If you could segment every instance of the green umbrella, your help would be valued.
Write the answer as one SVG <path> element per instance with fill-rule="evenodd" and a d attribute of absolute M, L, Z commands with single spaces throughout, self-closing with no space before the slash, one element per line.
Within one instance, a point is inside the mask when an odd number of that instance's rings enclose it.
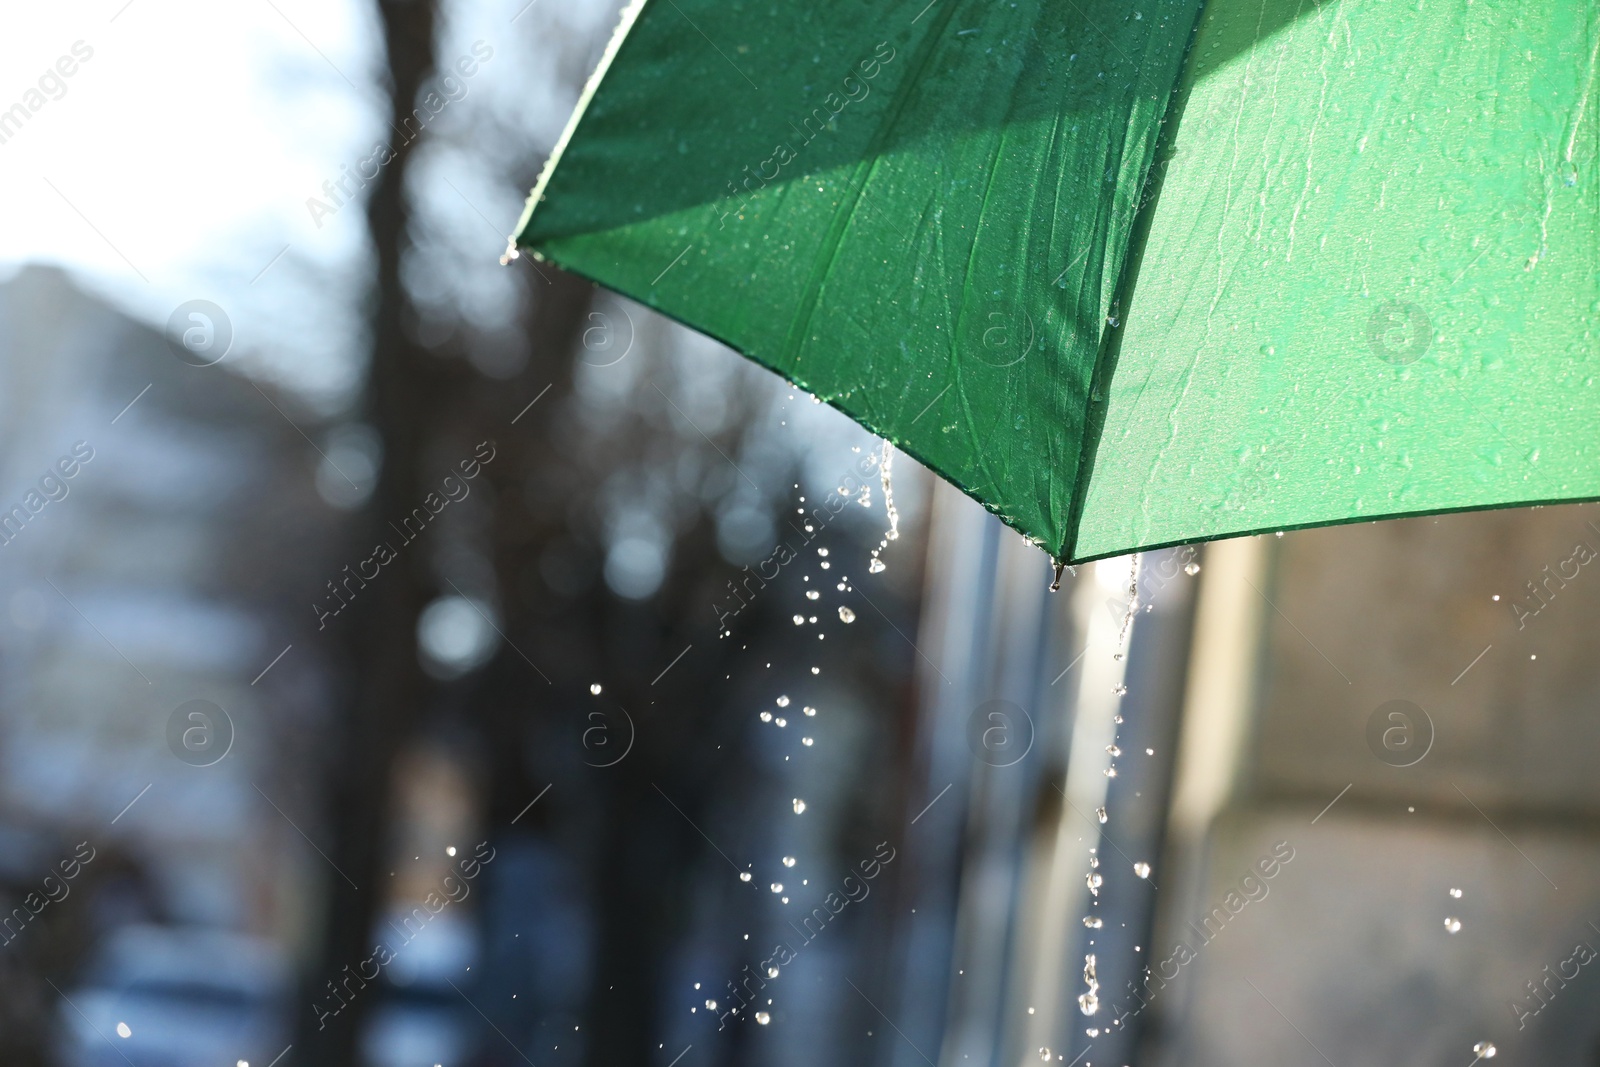
<path fill-rule="evenodd" d="M 514 243 L 716 337 L 841 410 L 937 471 L 1064 562 L 1208 538 L 1429 512 L 1600 497 L 1600 388 L 1596 384 L 1600 290 L 1598 16 L 1593 0 L 967 0 L 719 0 L 638 0 L 630 8 L 529 202 Z"/>

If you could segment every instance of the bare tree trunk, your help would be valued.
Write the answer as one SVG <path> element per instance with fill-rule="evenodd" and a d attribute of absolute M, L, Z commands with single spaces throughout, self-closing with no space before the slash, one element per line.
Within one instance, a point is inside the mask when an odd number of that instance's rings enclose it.
<path fill-rule="evenodd" d="M 359 593 L 339 621 L 349 643 L 354 692 L 348 694 L 327 789 L 334 839 L 330 855 L 342 874 L 331 877 L 322 951 L 309 980 L 310 998 L 330 1004 L 328 986 L 373 953 L 370 937 L 387 882 L 381 872 L 387 840 L 391 777 L 397 752 L 414 732 L 433 693 L 415 654 L 415 622 L 430 589 L 424 546 L 399 547 L 399 559 Z M 377 260 L 366 415 L 382 437 L 384 452 L 381 474 L 367 514 L 368 550 L 379 541 L 396 541 L 384 519 L 404 515 L 421 502 L 420 459 L 443 400 L 438 363 L 408 337 L 404 326 L 409 304 L 399 275 L 410 220 L 405 190 L 411 154 L 401 143 L 406 120 L 434 64 L 436 4 L 431 0 L 380 0 L 391 85 L 391 144 L 397 153 L 371 185 L 367 217 Z M 342 1067 L 357 1063 L 358 1024 L 378 993 L 370 989 L 348 997 L 348 1007 L 326 1016 L 306 1008 L 296 1046 L 303 1062 Z"/>

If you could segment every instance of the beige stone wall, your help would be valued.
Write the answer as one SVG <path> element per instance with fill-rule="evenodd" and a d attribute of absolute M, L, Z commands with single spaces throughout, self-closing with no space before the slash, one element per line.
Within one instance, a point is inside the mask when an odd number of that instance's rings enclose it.
<path fill-rule="evenodd" d="M 1227 651 L 1249 665 L 1254 685 L 1239 694 L 1247 719 L 1233 789 L 1221 816 L 1195 840 L 1174 839 L 1154 961 L 1166 959 L 1185 936 L 1195 956 L 1152 1003 L 1151 1063 L 1202 1065 L 1419 1064 L 1466 1067 L 1479 1040 L 1495 1042 L 1498 1063 L 1600 1064 L 1600 959 L 1585 961 L 1600 945 L 1600 535 L 1600 506 L 1562 506 L 1407 520 L 1292 533 L 1262 540 L 1265 557 L 1253 595 L 1263 603 L 1259 645 Z M 1296 850 L 1264 895 L 1201 932 L 1194 927 L 1278 841 Z M 1373 715 L 1391 700 L 1404 717 L 1368 730 Z M 1462 920 L 1458 934 L 1445 929 L 1446 916 Z M 1244 580 L 1218 567 L 1216 581 Z"/>

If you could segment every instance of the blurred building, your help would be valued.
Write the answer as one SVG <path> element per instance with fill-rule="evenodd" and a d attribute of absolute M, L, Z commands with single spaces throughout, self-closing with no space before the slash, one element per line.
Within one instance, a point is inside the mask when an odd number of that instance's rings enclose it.
<path fill-rule="evenodd" d="M 330 712 L 327 650 L 290 638 L 305 631 L 301 595 L 321 583 L 342 515 L 314 491 L 319 428 L 289 424 L 290 399 L 263 391 L 224 366 L 196 367 L 179 360 L 160 333 L 131 320 L 54 269 L 28 266 L 0 286 L 0 487 L 7 520 L 0 547 L 0 831 L 15 846 L 0 851 L 6 910 L 15 909 L 69 858 L 90 855 L 53 901 L 3 946 L 7 1042 L 35 1057 L 45 1043 L 40 1033 L 63 1007 L 45 979 L 67 991 L 94 948 L 127 923 L 206 927 L 254 935 L 292 955 L 314 929 L 323 864 L 300 835 L 318 833 L 315 812 L 286 780 L 286 768 L 316 764 L 315 734 Z"/>

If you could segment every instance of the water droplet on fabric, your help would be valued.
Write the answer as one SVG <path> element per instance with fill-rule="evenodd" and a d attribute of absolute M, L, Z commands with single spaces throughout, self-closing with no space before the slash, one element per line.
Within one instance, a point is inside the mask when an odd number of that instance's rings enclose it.
<path fill-rule="evenodd" d="M 855 622 L 856 615 L 853 610 L 846 606 L 839 606 L 838 611 L 839 618 L 842 622 L 847 624 Z"/>
<path fill-rule="evenodd" d="M 1497 1052 L 1496 1046 L 1491 1042 L 1483 1041 L 1474 1044 L 1472 1051 L 1481 1059 L 1495 1058 Z"/>
<path fill-rule="evenodd" d="M 1452 934 L 1459 932 L 1462 926 L 1460 919 L 1455 917 L 1446 917 L 1444 920 L 1444 925 L 1448 932 Z"/>
<path fill-rule="evenodd" d="M 1201 564 L 1192 561 L 1184 566 L 1184 572 L 1191 577 L 1198 574 L 1201 569 Z"/>
<path fill-rule="evenodd" d="M 594 683 L 589 687 L 592 695 L 600 695 L 602 691 L 602 685 L 598 683 Z"/>
<path fill-rule="evenodd" d="M 874 574 L 883 572 L 886 568 L 885 564 L 879 559 L 875 557 L 869 562 L 869 572 Z"/>
<path fill-rule="evenodd" d="M 119 1036 L 125 1039 L 131 1037 L 131 1029 L 125 1021 L 119 1021 L 116 1025 L 116 1031 Z"/>
<path fill-rule="evenodd" d="M 793 615 L 793 623 L 797 626 L 803 625 L 805 621 L 805 617 L 799 614 Z"/>
<path fill-rule="evenodd" d="M 814 601 L 820 598 L 820 591 L 816 590 L 807 590 L 805 595 L 808 600 L 812 600 Z"/>
<path fill-rule="evenodd" d="M 795 866 L 797 862 L 796 858 L 792 856 L 784 856 L 781 861 L 783 865 L 788 868 L 791 868 Z"/>
<path fill-rule="evenodd" d="M 784 886 L 780 883 L 775 882 L 770 885 L 771 892 L 776 893 L 782 893 Z"/>
<path fill-rule="evenodd" d="M 1108 821 L 1108 814 L 1107 809 L 1103 806 L 1096 808 L 1096 815 L 1099 823 L 1104 824 Z"/>
<path fill-rule="evenodd" d="M 775 701 L 775 703 L 778 707 L 783 708 L 789 706 L 791 700 L 785 695 L 780 695 Z"/>
<path fill-rule="evenodd" d="M 1449 895 L 1453 898 L 1460 899 L 1463 895 L 1463 891 L 1459 888 L 1451 888 L 1449 891 Z"/>
<path fill-rule="evenodd" d="M 802 744 L 807 747 L 812 747 L 814 742 L 812 738 L 808 737 L 802 737 Z"/>
<path fill-rule="evenodd" d="M 1085 916 L 1082 921 L 1085 927 L 1092 929 L 1099 929 L 1103 927 L 1103 921 L 1099 917 L 1089 916 Z"/>
<path fill-rule="evenodd" d="M 1151 872 L 1151 866 L 1146 862 L 1140 861 L 1133 864 L 1134 873 L 1141 879 L 1147 879 Z"/>
<path fill-rule="evenodd" d="M 795 797 L 792 802 L 793 810 L 796 815 L 803 813 L 806 809 L 806 804 L 804 800 Z"/>
<path fill-rule="evenodd" d="M 747 871 L 739 872 L 739 879 L 743 882 L 749 883 L 752 879 L 752 874 Z"/>
<path fill-rule="evenodd" d="M 762 722 L 771 722 L 773 718 L 771 711 L 763 710 L 759 717 Z"/>

